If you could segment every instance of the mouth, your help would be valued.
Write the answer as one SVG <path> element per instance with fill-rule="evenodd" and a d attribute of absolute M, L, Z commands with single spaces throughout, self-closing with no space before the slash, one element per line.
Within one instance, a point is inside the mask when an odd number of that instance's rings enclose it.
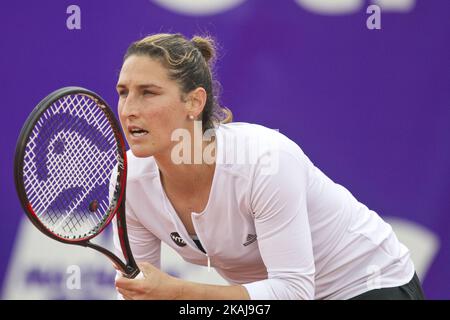
<path fill-rule="evenodd" d="M 133 137 L 141 137 L 146 135 L 150 132 L 142 128 L 135 126 L 129 126 L 128 129 L 129 134 Z"/>

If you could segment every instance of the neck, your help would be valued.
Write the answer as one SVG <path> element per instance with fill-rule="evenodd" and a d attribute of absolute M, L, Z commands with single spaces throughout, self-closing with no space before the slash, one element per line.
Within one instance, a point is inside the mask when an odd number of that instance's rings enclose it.
<path fill-rule="evenodd" d="M 160 171 L 162 184 L 165 188 L 170 187 L 170 189 L 187 194 L 194 193 L 198 190 L 210 186 L 214 175 L 216 155 L 216 138 L 209 141 L 203 141 L 202 137 L 199 139 L 192 135 L 196 139 L 195 143 L 189 143 L 191 155 L 190 157 L 183 157 L 186 161 L 178 164 L 172 157 L 172 150 L 178 146 L 174 145 L 167 152 L 159 154 L 155 154 L 154 157 Z M 199 155 L 205 154 L 211 155 L 205 160 L 203 156 L 199 160 Z M 208 151 L 214 150 L 213 153 Z"/>

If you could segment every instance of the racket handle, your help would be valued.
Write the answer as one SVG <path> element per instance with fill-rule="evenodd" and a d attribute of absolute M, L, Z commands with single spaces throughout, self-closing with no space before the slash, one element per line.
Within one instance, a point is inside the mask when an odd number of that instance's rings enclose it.
<path fill-rule="evenodd" d="M 142 273 L 137 267 L 135 268 L 131 266 L 127 265 L 129 266 L 125 266 L 126 270 L 125 272 L 122 272 L 123 276 L 128 277 L 126 278 L 134 279 L 136 279 L 140 274 L 143 279 L 144 277 Z"/>
<path fill-rule="evenodd" d="M 143 271 L 139 272 L 139 274 L 133 279 L 144 279 L 145 277 L 143 273 L 141 272 Z"/>

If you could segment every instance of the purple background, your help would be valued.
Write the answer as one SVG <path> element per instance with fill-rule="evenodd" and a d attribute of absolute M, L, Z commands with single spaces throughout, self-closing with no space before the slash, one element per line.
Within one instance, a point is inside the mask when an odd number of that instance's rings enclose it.
<path fill-rule="evenodd" d="M 86 87 L 102 95 L 115 109 L 117 97 L 114 89 L 123 54 L 129 43 L 152 32 L 181 32 L 189 36 L 208 32 L 218 39 L 221 48 L 216 72 L 223 86 L 222 102 L 232 110 L 237 121 L 255 122 L 278 130 L 298 143 L 316 165 L 334 180 L 344 185 L 361 201 L 382 215 L 405 218 L 421 224 L 439 236 L 441 247 L 423 283 L 428 298 L 450 298 L 450 105 L 450 1 L 418 1 L 413 11 L 406 13 L 382 13 L 382 30 L 366 29 L 366 5 L 357 13 L 337 16 L 319 15 L 303 9 L 293 1 L 268 1 L 248 0 L 235 8 L 213 16 L 197 17 L 179 15 L 158 6 L 149 1 L 45 1 L 28 2 L 0 2 L 1 50 L 0 54 L 2 118 L 1 135 L 1 166 L 0 285 L 7 267 L 19 220 L 24 216 L 15 193 L 12 172 L 15 144 L 21 127 L 33 107 L 50 92 L 62 86 L 75 85 Z M 66 29 L 66 9 L 71 3 L 80 6 L 82 30 Z"/>

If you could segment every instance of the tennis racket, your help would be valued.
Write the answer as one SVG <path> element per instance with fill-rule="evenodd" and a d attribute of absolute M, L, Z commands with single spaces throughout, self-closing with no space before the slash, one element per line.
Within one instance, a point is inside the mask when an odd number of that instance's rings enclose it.
<path fill-rule="evenodd" d="M 127 236 L 125 208 L 127 165 L 125 142 L 117 121 L 113 113 L 105 101 L 95 93 L 80 87 L 66 87 L 55 91 L 42 100 L 30 114 L 21 131 L 16 148 L 14 173 L 16 188 L 22 207 L 33 224 L 42 232 L 53 239 L 64 243 L 89 247 L 107 256 L 122 272 L 127 278 L 135 278 L 140 272 L 132 255 Z M 116 216 L 118 236 L 125 262 L 105 248 L 89 241 L 102 232 L 112 220 Z"/>

